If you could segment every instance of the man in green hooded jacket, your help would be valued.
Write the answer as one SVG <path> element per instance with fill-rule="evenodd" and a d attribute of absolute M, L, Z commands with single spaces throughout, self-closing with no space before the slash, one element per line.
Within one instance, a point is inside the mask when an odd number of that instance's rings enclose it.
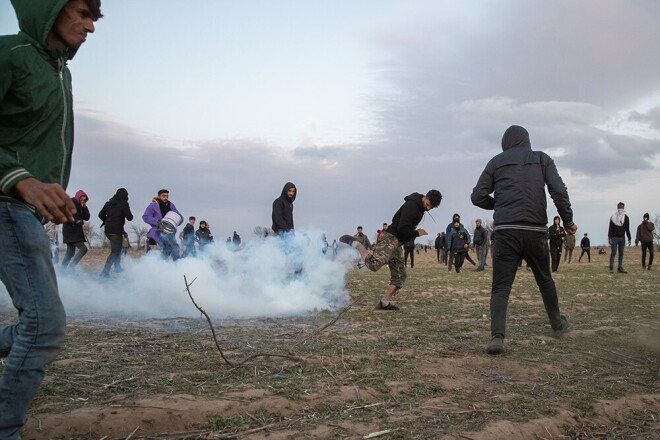
<path fill-rule="evenodd" d="M 73 141 L 73 127 L 71 75 L 66 63 L 71 60 L 88 34 L 94 32 L 94 22 L 101 17 L 100 0 L 12 0 L 21 31 L 16 35 L 0 36 L 0 256 L 0 279 L 4 284 L 19 315 L 17 324 L 0 328 L 0 357 L 7 357 L 0 381 L 0 439 L 19 439 L 19 431 L 26 421 L 27 411 L 44 377 L 46 364 L 55 358 L 62 346 L 65 336 L 65 312 L 60 299 L 47 236 L 41 222 L 50 221 L 57 224 L 72 220 L 76 209 L 65 191 L 69 179 Z"/>

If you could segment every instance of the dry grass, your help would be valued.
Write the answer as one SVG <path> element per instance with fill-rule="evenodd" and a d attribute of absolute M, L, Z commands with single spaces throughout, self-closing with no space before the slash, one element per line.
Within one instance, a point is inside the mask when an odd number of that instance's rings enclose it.
<path fill-rule="evenodd" d="M 531 273 L 520 271 L 511 296 L 505 354 L 495 358 L 483 354 L 489 333 L 489 321 L 481 316 L 489 313 L 490 271 L 475 273 L 469 263 L 462 274 L 449 273 L 434 261 L 435 253 L 419 254 L 403 291 L 395 299 L 401 311 L 385 312 L 372 310 L 388 280 L 388 272 L 352 271 L 347 280 L 347 289 L 359 302 L 338 322 L 294 349 L 305 361 L 300 363 L 274 358 L 233 370 L 217 354 L 206 321 L 193 319 L 155 320 L 120 323 L 102 320 L 69 323 L 67 346 L 57 361 L 48 367 L 47 377 L 32 408 L 23 438 L 230 438 L 359 438 L 373 432 L 391 430 L 381 438 L 436 438 L 509 439 L 546 438 L 660 438 L 660 327 L 660 273 L 641 271 L 638 249 L 626 249 L 627 275 L 608 274 L 606 256 L 595 255 L 592 263 L 562 264 L 556 278 L 562 312 L 568 316 L 572 329 L 562 341 L 549 338 L 549 325 Z M 230 357 L 242 358 L 259 351 L 288 353 L 288 348 L 334 317 L 334 313 L 323 312 L 292 318 L 253 320 L 217 328 L 220 343 Z M 83 261 L 84 270 L 100 270 L 107 252 L 92 251 Z M 12 311 L 3 311 L 0 320 L 7 323 L 14 319 Z"/>

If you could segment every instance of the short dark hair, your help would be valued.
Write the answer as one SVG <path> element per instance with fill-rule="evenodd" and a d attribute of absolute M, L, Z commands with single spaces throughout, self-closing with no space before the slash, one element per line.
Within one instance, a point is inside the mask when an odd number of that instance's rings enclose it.
<path fill-rule="evenodd" d="M 442 195 L 441 194 L 438 190 L 432 189 L 426 194 L 427 199 L 428 199 L 433 207 L 438 207 L 440 204 L 442 199 Z"/>
<path fill-rule="evenodd" d="M 363 227 L 362 226 L 358 226 L 357 229 L 363 229 Z"/>
<path fill-rule="evenodd" d="M 197 219 L 193 216 L 190 216 L 189 218 L 189 222 L 191 220 L 195 220 Z"/>
<path fill-rule="evenodd" d="M 169 194 L 169 191 L 166 189 L 160 189 L 158 192 L 158 196 L 159 196 L 165 193 Z"/>
<path fill-rule="evenodd" d="M 618 202 L 617 204 L 617 208 L 620 204 L 621 205 L 625 207 L 625 204 L 622 202 Z"/>
<path fill-rule="evenodd" d="M 91 13 L 92 20 L 95 22 L 99 19 L 103 17 L 103 15 L 101 12 L 101 0 L 85 0 L 85 2 Z M 68 0 L 71 1 L 73 0 Z"/>

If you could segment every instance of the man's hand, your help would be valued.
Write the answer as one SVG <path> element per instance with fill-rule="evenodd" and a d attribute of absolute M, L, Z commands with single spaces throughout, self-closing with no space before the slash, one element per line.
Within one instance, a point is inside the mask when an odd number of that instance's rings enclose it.
<path fill-rule="evenodd" d="M 418 232 L 418 236 L 421 236 L 419 237 L 426 235 L 428 235 L 426 231 L 423 229 L 418 229 L 417 232 Z"/>
<path fill-rule="evenodd" d="M 55 224 L 61 224 L 65 222 L 74 222 L 73 216 L 76 212 L 75 206 L 70 198 L 59 184 L 46 184 L 31 177 L 19 181 L 15 186 L 16 190 L 25 201 L 35 206 L 42 216 Z"/>
<path fill-rule="evenodd" d="M 570 235 L 574 235 L 576 232 L 578 228 L 576 224 L 574 224 L 569 227 L 565 227 L 565 232 Z"/>
<path fill-rule="evenodd" d="M 464 244 L 464 248 L 468 249 L 467 248 L 470 246 L 468 244 Z"/>
<path fill-rule="evenodd" d="M 609 245 L 610 245 L 614 244 L 613 243 L 611 238 L 608 239 Z"/>

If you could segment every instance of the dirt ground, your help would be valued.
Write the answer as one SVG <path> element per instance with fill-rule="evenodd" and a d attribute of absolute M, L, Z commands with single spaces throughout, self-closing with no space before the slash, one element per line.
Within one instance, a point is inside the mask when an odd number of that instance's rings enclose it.
<path fill-rule="evenodd" d="M 561 341 L 552 339 L 542 303 L 531 272 L 520 269 L 510 299 L 504 355 L 493 357 L 483 352 L 489 339 L 490 266 L 478 273 L 469 263 L 459 275 L 436 262 L 434 250 L 417 255 L 406 285 L 396 299 L 399 312 L 373 310 L 390 275 L 386 268 L 374 274 L 364 269 L 350 272 L 345 283 L 356 304 L 326 329 L 318 330 L 337 316 L 337 311 L 323 311 L 295 317 L 248 320 L 217 325 L 218 342 L 230 361 L 235 363 L 257 353 L 268 352 L 292 357 L 258 357 L 239 367 L 230 367 L 219 354 L 205 319 L 113 320 L 97 317 L 70 321 L 65 350 L 49 368 L 23 433 L 25 439 L 178 439 L 239 438 L 262 439 L 350 438 L 525 439 L 659 439 L 660 431 L 660 271 L 642 271 L 639 248 L 626 248 L 626 274 L 608 274 L 608 255 L 592 254 L 592 263 L 578 262 L 579 250 L 574 253 L 572 265 L 562 263 L 555 277 L 562 311 L 569 318 L 570 330 Z M 84 270 L 99 272 L 107 251 L 93 251 L 81 262 Z M 14 311 L 0 308 L 0 324 L 13 323 Z"/>

